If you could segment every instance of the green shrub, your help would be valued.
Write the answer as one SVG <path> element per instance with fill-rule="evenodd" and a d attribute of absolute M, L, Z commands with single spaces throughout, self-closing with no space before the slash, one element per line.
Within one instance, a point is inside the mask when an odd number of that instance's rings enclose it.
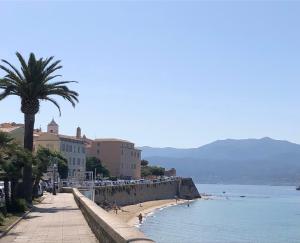
<path fill-rule="evenodd" d="M 1 206 L 0 209 L 0 213 L 2 213 L 5 217 L 7 214 L 7 210 L 6 206 Z"/>
<path fill-rule="evenodd" d="M 0 224 L 1 226 L 4 225 L 5 217 L 3 214 L 3 213 L 0 212 Z"/>
<path fill-rule="evenodd" d="M 25 212 L 28 208 L 27 209 L 27 204 L 25 199 L 16 199 L 14 203 L 12 204 L 12 208 L 14 212 Z"/>

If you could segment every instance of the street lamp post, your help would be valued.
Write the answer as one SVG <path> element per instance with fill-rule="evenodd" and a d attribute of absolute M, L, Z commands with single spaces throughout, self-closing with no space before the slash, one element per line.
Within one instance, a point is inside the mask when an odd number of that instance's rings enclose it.
<path fill-rule="evenodd" d="M 55 186 L 56 178 L 57 163 L 57 159 L 54 157 L 50 156 L 50 159 L 52 163 L 52 173 L 53 177 L 52 179 L 53 187 L 52 191 L 53 195 L 56 195 L 56 184 Z"/>

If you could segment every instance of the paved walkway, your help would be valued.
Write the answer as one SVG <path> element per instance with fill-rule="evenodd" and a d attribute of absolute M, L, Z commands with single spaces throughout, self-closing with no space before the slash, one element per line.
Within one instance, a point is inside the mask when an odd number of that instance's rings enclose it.
<path fill-rule="evenodd" d="M 27 215 L 27 217 L 19 222 L 7 235 L 0 239 L 0 243 L 11 243 L 9 242 L 18 243 L 94 243 L 98 242 L 93 234 L 80 210 L 75 202 L 72 193 L 60 193 L 55 196 L 48 194 L 41 204 L 37 205 L 33 211 Z"/>

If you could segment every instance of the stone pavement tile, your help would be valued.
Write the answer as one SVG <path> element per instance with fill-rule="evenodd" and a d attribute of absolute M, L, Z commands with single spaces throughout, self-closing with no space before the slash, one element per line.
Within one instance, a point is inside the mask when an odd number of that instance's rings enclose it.
<path fill-rule="evenodd" d="M 95 238 L 87 237 L 80 237 L 80 241 L 81 243 L 90 242 L 97 243 L 98 242 Z"/>
<path fill-rule="evenodd" d="M 28 215 L 25 219 L 21 221 L 4 237 L 0 239 L 0 243 L 94 243 L 98 242 L 84 218 L 80 210 L 75 202 L 72 194 L 58 194 L 55 196 L 48 194 L 45 199 L 41 204 L 36 206 L 35 210 Z"/>

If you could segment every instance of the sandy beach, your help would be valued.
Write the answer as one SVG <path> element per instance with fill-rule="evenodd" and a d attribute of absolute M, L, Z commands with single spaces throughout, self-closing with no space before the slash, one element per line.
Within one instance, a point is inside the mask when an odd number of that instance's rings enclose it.
<path fill-rule="evenodd" d="M 138 216 L 141 212 L 144 218 L 145 217 L 150 213 L 160 208 L 177 205 L 180 204 L 186 203 L 189 201 L 181 199 L 177 201 L 177 204 L 175 199 L 167 199 L 165 200 L 159 200 L 144 202 L 140 204 L 129 205 L 127 206 L 121 207 L 121 211 L 119 209 L 117 215 L 114 210 L 110 210 L 109 213 L 115 215 L 124 221 L 131 226 L 138 225 Z"/>

